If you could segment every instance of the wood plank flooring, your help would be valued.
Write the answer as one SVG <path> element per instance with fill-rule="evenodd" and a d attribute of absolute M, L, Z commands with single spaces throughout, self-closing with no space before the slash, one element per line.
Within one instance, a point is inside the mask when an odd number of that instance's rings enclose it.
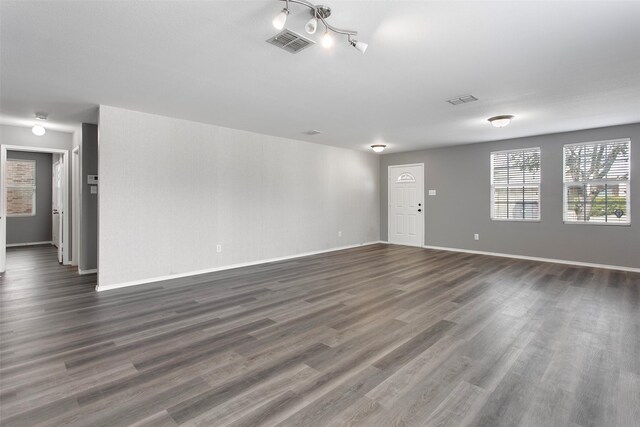
<path fill-rule="evenodd" d="M 0 280 L 0 422 L 1 426 L 177 426 L 637 426 L 640 419 L 640 274 L 379 244 L 298 259 L 99 293 L 94 292 L 95 276 L 78 276 L 73 268 L 58 265 L 53 247 L 8 249 L 8 270 Z"/>

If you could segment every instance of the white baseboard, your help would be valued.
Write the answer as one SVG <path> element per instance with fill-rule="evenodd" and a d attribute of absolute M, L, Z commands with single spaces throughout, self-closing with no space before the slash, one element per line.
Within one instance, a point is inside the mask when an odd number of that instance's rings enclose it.
<path fill-rule="evenodd" d="M 78 269 L 79 276 L 80 275 L 84 275 L 93 274 L 97 273 L 97 269 L 93 269 L 85 270 Z"/>
<path fill-rule="evenodd" d="M 353 248 L 381 243 L 387 243 L 380 241 L 374 241 L 365 243 L 340 247 L 317 251 L 309 252 L 287 256 L 236 264 L 217 267 L 195 271 L 174 274 L 139 280 L 121 283 L 105 285 L 97 285 L 95 290 L 101 292 L 120 288 L 156 282 L 192 276 L 221 271 L 244 267 L 270 263 L 298 258 Z"/>
<path fill-rule="evenodd" d="M 43 241 L 39 242 L 34 242 L 20 243 L 10 244 L 6 244 L 6 247 L 22 247 L 27 246 L 46 245 L 51 245 L 54 243 L 51 241 Z"/>
<path fill-rule="evenodd" d="M 640 268 L 600 264 L 566 260 L 538 257 L 501 253 L 465 249 L 433 246 L 425 245 L 424 248 L 429 249 L 467 253 L 501 257 L 527 260 L 562 264 L 598 268 L 635 272 L 640 272 Z"/>

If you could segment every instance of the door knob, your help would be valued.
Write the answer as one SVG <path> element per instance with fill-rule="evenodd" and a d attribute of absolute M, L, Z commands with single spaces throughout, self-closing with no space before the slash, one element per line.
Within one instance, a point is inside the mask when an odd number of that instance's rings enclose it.
<path fill-rule="evenodd" d="M 418 212 L 422 212 L 422 209 L 418 209 Z"/>

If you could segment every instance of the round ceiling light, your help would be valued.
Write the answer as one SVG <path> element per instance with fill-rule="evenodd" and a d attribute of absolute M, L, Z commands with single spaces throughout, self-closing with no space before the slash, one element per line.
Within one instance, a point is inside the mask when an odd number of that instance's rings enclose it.
<path fill-rule="evenodd" d="M 32 127 L 32 131 L 34 135 L 38 136 L 42 136 L 46 133 L 46 129 L 42 126 L 40 125 L 36 125 Z"/>
<path fill-rule="evenodd" d="M 495 116 L 488 119 L 488 120 L 493 126 L 497 128 L 501 128 L 507 126 L 511 121 L 514 117 L 513 115 L 498 115 L 500 116 Z"/>
<path fill-rule="evenodd" d="M 383 151 L 386 147 L 386 145 L 382 144 L 373 144 L 375 145 L 371 145 L 371 149 L 372 148 L 374 152 L 379 153 Z"/>

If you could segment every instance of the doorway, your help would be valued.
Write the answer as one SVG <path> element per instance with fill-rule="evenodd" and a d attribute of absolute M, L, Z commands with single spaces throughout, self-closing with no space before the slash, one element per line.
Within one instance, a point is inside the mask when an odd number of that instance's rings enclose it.
<path fill-rule="evenodd" d="M 388 239 L 389 243 L 422 247 L 424 243 L 424 164 L 418 164 L 398 165 L 388 166 Z"/>
<path fill-rule="evenodd" d="M 65 264 L 70 264 L 70 255 L 67 250 L 69 239 L 69 219 L 66 213 L 69 212 L 68 181 L 68 150 L 8 145 L 2 145 L 0 148 L 0 272 L 4 272 L 6 268 L 7 221 L 7 187 L 6 182 L 7 160 L 7 151 L 12 151 L 42 153 L 49 153 L 59 156 L 59 206 L 56 220 L 58 224 L 59 242 L 59 261 Z M 55 171 L 52 176 L 55 180 Z"/>

